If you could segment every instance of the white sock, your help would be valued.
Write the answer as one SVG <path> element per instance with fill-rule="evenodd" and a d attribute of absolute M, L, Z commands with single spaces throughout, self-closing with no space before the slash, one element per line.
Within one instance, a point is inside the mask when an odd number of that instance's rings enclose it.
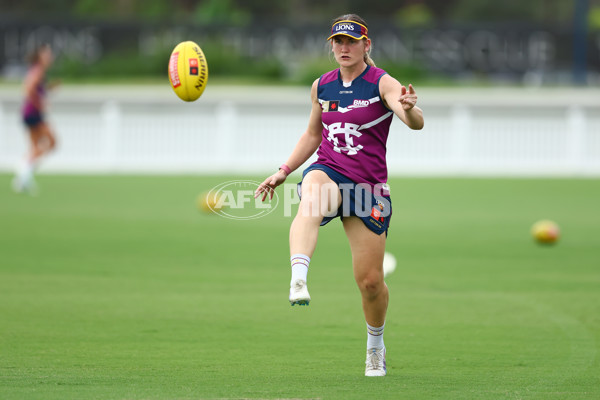
<path fill-rule="evenodd" d="M 27 186 L 33 178 L 33 175 L 35 167 L 35 163 L 28 160 L 24 160 L 18 170 L 18 178 L 22 185 Z"/>
<path fill-rule="evenodd" d="M 24 159 L 20 161 L 19 162 L 16 167 L 15 176 L 20 185 L 23 186 L 24 184 L 26 171 L 28 163 L 29 162 L 25 159 Z"/>
<path fill-rule="evenodd" d="M 24 171 L 24 177 L 28 183 L 29 182 L 33 179 L 35 165 L 33 162 L 29 162 L 26 167 Z"/>
<path fill-rule="evenodd" d="M 306 283 L 310 259 L 309 257 L 303 254 L 296 254 L 291 256 L 291 269 L 292 273 L 291 280 L 291 284 L 297 280 L 304 280 Z"/>
<path fill-rule="evenodd" d="M 384 325 L 380 327 L 373 327 L 367 324 L 367 331 L 368 335 L 367 340 L 367 349 L 371 349 L 373 348 L 380 349 L 384 347 L 383 334 L 384 332 L 385 322 Z"/>

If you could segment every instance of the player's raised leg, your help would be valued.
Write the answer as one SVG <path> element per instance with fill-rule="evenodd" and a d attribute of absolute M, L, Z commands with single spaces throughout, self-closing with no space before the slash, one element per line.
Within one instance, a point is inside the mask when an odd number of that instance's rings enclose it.
<path fill-rule="evenodd" d="M 307 276 L 310 260 L 316 247 L 318 236 L 318 230 L 323 217 L 327 215 L 335 214 L 341 203 L 341 195 L 336 183 L 330 179 L 326 173 L 320 170 L 312 170 L 305 175 L 301 187 L 301 199 L 297 214 L 290 228 L 290 248 L 292 271 L 289 300 L 291 304 L 308 305 L 310 301 L 310 297 L 307 287 Z"/>
<path fill-rule="evenodd" d="M 52 132 L 46 123 L 42 121 L 35 125 L 28 127 L 29 131 L 30 145 L 30 151 L 22 162 L 22 164 L 19 168 L 16 176 L 13 182 L 13 187 L 16 191 L 21 192 L 26 190 L 33 194 L 37 191 L 34 176 L 35 170 L 41 158 L 55 147 L 56 141 Z"/>
<path fill-rule="evenodd" d="M 389 292 L 384 280 L 383 267 L 383 259 L 385 251 L 386 234 L 379 235 L 368 229 L 358 217 L 346 217 L 343 221 L 345 231 L 349 240 L 352 254 L 354 276 L 362 296 L 362 304 L 367 326 L 367 355 L 365 376 L 385 376 L 387 372 L 385 357 L 385 348 L 383 338 L 383 334 L 389 298 Z"/>

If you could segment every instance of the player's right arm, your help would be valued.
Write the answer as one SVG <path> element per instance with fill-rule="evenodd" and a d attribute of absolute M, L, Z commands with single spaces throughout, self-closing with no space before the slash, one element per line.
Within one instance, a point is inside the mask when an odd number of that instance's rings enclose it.
<path fill-rule="evenodd" d="M 318 100 L 318 96 L 317 92 L 319 79 L 314 81 L 311 90 L 311 102 L 312 106 L 307 129 L 301 136 L 285 164 L 293 171 L 302 165 L 318 148 L 321 142 L 322 126 L 321 117 L 322 109 Z M 269 177 L 259 186 L 255 192 L 255 197 L 258 197 L 263 192 L 262 200 L 264 201 L 268 193 L 272 199 L 273 193 L 273 189 L 283 183 L 287 177 L 287 173 L 281 169 Z"/>
<path fill-rule="evenodd" d="M 307 129 L 300 138 L 291 154 L 286 162 L 290 169 L 293 171 L 302 165 L 305 161 L 309 159 L 318 148 L 322 139 L 322 108 L 318 100 L 317 90 L 318 88 L 318 78 L 313 84 L 311 90 L 311 100 L 312 106 Z"/>

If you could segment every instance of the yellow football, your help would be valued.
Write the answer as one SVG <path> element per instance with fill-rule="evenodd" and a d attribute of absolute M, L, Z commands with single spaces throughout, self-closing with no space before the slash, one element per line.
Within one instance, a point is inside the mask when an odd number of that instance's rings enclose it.
<path fill-rule="evenodd" d="M 204 92 L 208 79 L 208 65 L 203 52 L 197 44 L 191 41 L 186 41 L 180 43 L 176 46 L 171 54 L 168 67 L 168 73 L 171 86 L 178 97 L 183 100 L 189 102 L 197 100 Z"/>
<path fill-rule="evenodd" d="M 560 230 L 558 226 L 555 222 L 548 220 L 542 220 L 537 222 L 533 225 L 531 229 L 531 233 L 535 240 L 540 243 L 549 244 L 555 243 L 559 239 L 560 235 Z"/>
<path fill-rule="evenodd" d="M 212 213 L 210 212 L 217 213 L 223 209 L 223 203 L 219 204 L 218 198 L 215 193 L 206 192 L 201 194 L 197 197 L 196 202 L 197 208 L 201 211 L 207 213 Z"/>

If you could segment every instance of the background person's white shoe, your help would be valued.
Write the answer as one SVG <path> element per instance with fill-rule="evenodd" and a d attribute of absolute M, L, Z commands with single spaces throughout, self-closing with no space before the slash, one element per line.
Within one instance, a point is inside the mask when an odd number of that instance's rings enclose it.
<path fill-rule="evenodd" d="M 385 347 L 380 349 L 372 348 L 367 350 L 366 365 L 365 372 L 365 376 L 384 376 L 387 374 L 386 361 L 385 359 L 386 353 Z"/>
<path fill-rule="evenodd" d="M 12 181 L 11 184 L 12 188 L 15 193 L 23 193 L 25 190 L 25 188 L 21 180 L 18 176 L 15 176 Z"/>
<path fill-rule="evenodd" d="M 302 305 L 309 305 L 310 299 L 311 299 L 307 289 L 306 281 L 299 279 L 295 281 L 290 285 L 290 291 L 289 300 L 291 305 L 294 306 L 295 304 Z"/>
<path fill-rule="evenodd" d="M 13 191 L 17 193 L 26 193 L 32 196 L 36 196 L 40 193 L 36 181 L 32 177 L 27 180 L 23 180 L 21 176 L 15 176 L 12 181 L 11 184 Z"/>

